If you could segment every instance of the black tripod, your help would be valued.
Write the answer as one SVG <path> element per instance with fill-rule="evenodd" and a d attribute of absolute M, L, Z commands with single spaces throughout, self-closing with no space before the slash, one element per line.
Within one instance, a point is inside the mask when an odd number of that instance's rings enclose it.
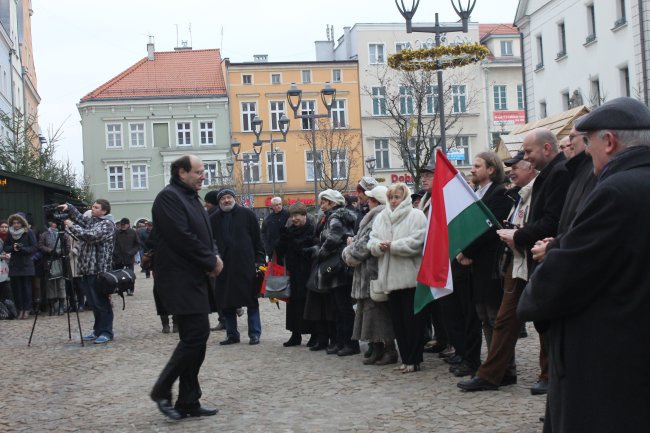
<path fill-rule="evenodd" d="M 71 273 L 70 252 L 65 237 L 66 233 L 63 226 L 62 222 L 58 222 L 57 237 L 53 250 L 56 255 L 60 245 L 60 256 L 56 259 L 60 259 L 62 264 L 62 276 L 52 277 L 51 266 L 51 262 L 47 267 L 47 280 L 52 280 L 62 278 L 67 282 L 72 283 Z M 77 305 L 76 293 L 73 286 L 69 297 L 66 297 L 67 303 L 66 307 L 69 338 L 71 341 L 70 305 Z M 31 346 L 31 343 L 40 310 L 41 309 L 37 308 L 33 324 L 27 346 Z M 81 345 L 84 346 L 84 344 L 79 316 L 77 306 L 74 311 L 76 315 Z"/>

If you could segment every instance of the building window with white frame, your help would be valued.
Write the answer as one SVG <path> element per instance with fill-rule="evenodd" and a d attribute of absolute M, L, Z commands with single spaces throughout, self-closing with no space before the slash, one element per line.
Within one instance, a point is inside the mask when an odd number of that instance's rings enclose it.
<path fill-rule="evenodd" d="M 177 132 L 177 146 L 191 146 L 191 122 L 177 122 L 176 126 Z"/>
<path fill-rule="evenodd" d="M 617 15 L 616 16 L 617 18 L 614 24 L 615 29 L 625 24 L 627 21 L 626 19 L 625 0 L 616 0 L 616 11 Z"/>
<path fill-rule="evenodd" d="M 130 147 L 145 147 L 145 123 L 129 123 L 130 141 Z"/>
<path fill-rule="evenodd" d="M 271 84 L 281 84 L 281 74 L 277 73 L 273 73 L 272 75 L 271 73 Z"/>
<path fill-rule="evenodd" d="M 372 113 L 374 116 L 387 115 L 386 98 L 386 92 L 385 87 L 372 87 L 371 91 L 372 93 Z"/>
<path fill-rule="evenodd" d="M 215 145 L 214 138 L 214 121 L 199 121 L 200 131 L 200 145 Z"/>
<path fill-rule="evenodd" d="M 509 57 L 513 56 L 513 45 L 512 41 L 508 40 L 502 40 L 501 42 L 500 40 L 501 56 L 504 57 Z"/>
<path fill-rule="evenodd" d="M 122 125 L 115 123 L 111 124 L 110 123 L 106 125 L 107 143 L 107 149 L 115 149 L 122 148 Z"/>
<path fill-rule="evenodd" d="M 389 140 L 385 138 L 383 139 L 374 139 L 374 145 L 375 165 L 376 169 L 386 169 L 390 168 L 390 163 L 389 158 L 390 154 L 389 147 Z"/>
<path fill-rule="evenodd" d="M 497 111 L 507 110 L 507 89 L 506 85 L 494 85 L 493 89 L 494 93 L 494 110 Z"/>
<path fill-rule="evenodd" d="M 586 6 L 587 16 L 587 26 L 588 34 L 585 43 L 590 43 L 596 39 L 596 30 L 595 9 L 594 5 L 593 3 Z"/>
<path fill-rule="evenodd" d="M 629 97 L 631 96 L 630 83 L 630 78 L 629 69 L 627 64 L 619 69 L 620 80 L 621 86 L 621 95 Z"/>
<path fill-rule="evenodd" d="M 220 161 L 204 161 L 204 177 L 203 186 L 216 185 L 223 185 L 225 180 L 229 180 L 229 177 L 223 175 L 223 167 Z"/>
<path fill-rule="evenodd" d="M 311 83 L 311 71 L 309 70 L 302 70 L 301 73 L 302 83 Z"/>
<path fill-rule="evenodd" d="M 242 171 L 244 174 L 244 183 L 260 183 L 260 172 L 259 155 L 252 153 L 245 153 L 242 157 Z"/>
<path fill-rule="evenodd" d="M 369 44 L 369 64 L 381 64 L 385 63 L 384 44 Z"/>
<path fill-rule="evenodd" d="M 314 168 L 313 151 L 306 151 L 306 167 L 307 181 L 314 181 Z M 317 163 L 319 174 L 322 166 L 323 155 L 322 151 L 318 150 L 317 153 Z"/>
<path fill-rule="evenodd" d="M 333 69 L 332 72 L 332 82 L 336 83 L 340 83 L 342 80 L 342 70 L 340 69 Z"/>
<path fill-rule="evenodd" d="M 453 112 L 456 113 L 465 113 L 467 110 L 467 102 L 466 85 L 452 85 L 452 90 Z"/>
<path fill-rule="evenodd" d="M 537 64 L 534 70 L 538 70 L 544 67 L 543 45 L 543 40 L 541 35 L 536 36 L 537 59 Z"/>
<path fill-rule="evenodd" d="M 557 58 L 559 59 L 565 57 L 567 53 L 566 48 L 566 29 L 565 24 L 566 23 L 562 22 L 558 24 L 558 49 Z"/>
<path fill-rule="evenodd" d="M 524 96 L 523 85 L 518 83 L 517 88 L 517 102 L 518 110 L 524 110 Z"/>
<path fill-rule="evenodd" d="M 252 132 L 253 130 L 252 122 L 256 114 L 256 102 L 242 102 L 241 105 L 242 123 L 241 127 L 243 132 Z"/>
<path fill-rule="evenodd" d="M 539 102 L 540 114 L 539 118 L 542 119 L 547 117 L 547 105 L 545 100 L 543 100 Z"/>
<path fill-rule="evenodd" d="M 131 190 L 144 190 L 148 189 L 148 179 L 147 164 L 131 164 L 130 168 L 131 172 Z"/>
<path fill-rule="evenodd" d="M 438 104 L 438 100 L 439 96 L 438 91 L 438 85 L 434 86 L 429 86 L 428 91 L 426 95 L 426 110 L 427 114 L 434 114 L 439 112 Z"/>
<path fill-rule="evenodd" d="M 396 53 L 398 53 L 406 49 L 411 49 L 411 43 L 409 42 L 396 42 L 395 45 L 395 49 Z"/>
<path fill-rule="evenodd" d="M 346 150 L 331 150 L 330 152 L 331 174 L 331 178 L 336 180 L 341 179 L 346 179 L 348 170 L 347 169 L 347 154 Z"/>
<path fill-rule="evenodd" d="M 315 101 L 311 100 L 301 101 L 301 106 L 300 111 L 301 115 L 307 115 L 315 113 Z M 301 121 L 301 130 L 310 130 L 312 125 L 313 119 L 303 118 Z"/>
<path fill-rule="evenodd" d="M 110 165 L 107 167 L 108 177 L 108 191 L 119 191 L 125 189 L 124 166 L 120 165 Z"/>
<path fill-rule="evenodd" d="M 266 153 L 267 162 L 267 166 L 268 182 L 273 182 L 274 177 L 276 182 L 284 182 L 285 180 L 284 153 L 280 151 L 274 149 L 273 155 L 275 160 L 274 164 L 271 152 Z"/>
<path fill-rule="evenodd" d="M 469 148 L 469 136 L 458 136 L 453 139 L 452 146 L 447 150 L 448 157 L 452 163 L 456 166 L 467 166 L 471 165 L 470 159 Z"/>
<path fill-rule="evenodd" d="M 279 121 L 283 114 L 285 114 L 285 101 L 270 101 L 269 106 L 271 126 L 271 130 L 276 131 L 280 131 L 280 126 Z"/>
<path fill-rule="evenodd" d="M 331 109 L 331 113 L 332 127 L 336 129 L 347 128 L 346 113 L 346 101 L 342 99 L 334 99 Z"/>
<path fill-rule="evenodd" d="M 414 110 L 413 88 L 407 86 L 400 86 L 399 91 L 399 100 L 400 114 L 405 115 L 413 114 Z"/>
<path fill-rule="evenodd" d="M 252 75 L 248 74 L 242 74 L 242 84 L 245 85 L 252 85 Z"/>

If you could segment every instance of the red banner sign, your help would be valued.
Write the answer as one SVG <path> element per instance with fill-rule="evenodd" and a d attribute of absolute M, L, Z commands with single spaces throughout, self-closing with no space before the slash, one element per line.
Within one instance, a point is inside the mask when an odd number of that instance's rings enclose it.
<path fill-rule="evenodd" d="M 285 199 L 284 204 L 290 205 L 295 203 L 299 201 L 306 205 L 314 205 L 314 199 L 312 198 L 300 198 L 296 199 L 292 198 L 290 198 L 286 200 Z M 272 198 L 271 196 L 270 196 L 265 199 L 265 206 L 270 207 Z"/>
<path fill-rule="evenodd" d="M 522 110 L 518 111 L 493 111 L 493 119 L 494 123 L 501 122 L 508 124 L 525 124 L 525 111 Z"/>
<path fill-rule="evenodd" d="M 391 183 L 402 182 L 407 183 L 405 184 L 410 185 L 414 183 L 414 181 L 413 177 L 409 174 L 391 174 Z"/>

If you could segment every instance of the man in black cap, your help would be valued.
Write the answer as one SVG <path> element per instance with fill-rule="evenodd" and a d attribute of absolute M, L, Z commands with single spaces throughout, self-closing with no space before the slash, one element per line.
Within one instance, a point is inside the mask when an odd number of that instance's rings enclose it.
<path fill-rule="evenodd" d="M 650 321 L 648 315 L 650 304 L 650 268 L 647 257 L 650 250 L 650 232 L 646 226 L 650 216 L 650 109 L 639 101 L 629 98 L 619 98 L 608 102 L 576 121 L 575 127 L 583 136 L 588 152 L 592 157 L 597 184 L 580 209 L 556 248 L 550 250 L 531 278 L 522 296 L 518 309 L 519 317 L 524 320 L 547 321 L 551 366 L 549 397 L 544 431 L 562 432 L 585 431 L 604 431 L 646 432 L 650 423 L 650 389 L 646 367 L 650 364 Z M 625 349 L 625 356 L 614 350 L 603 350 L 602 341 L 613 342 Z"/>
<path fill-rule="evenodd" d="M 140 243 L 136 232 L 130 226 L 130 220 L 124 216 L 119 222 L 115 237 L 115 245 L 113 251 L 113 269 L 118 269 L 127 268 L 133 270 L 134 268 L 135 257 L 140 247 Z M 133 296 L 134 290 L 134 282 L 130 282 L 130 287 L 127 288 L 127 296 Z"/>
<path fill-rule="evenodd" d="M 411 196 L 412 206 L 419 209 L 419 205 L 422 198 L 422 197 L 426 194 L 424 190 L 418 190 L 418 191 L 411 194 Z"/>

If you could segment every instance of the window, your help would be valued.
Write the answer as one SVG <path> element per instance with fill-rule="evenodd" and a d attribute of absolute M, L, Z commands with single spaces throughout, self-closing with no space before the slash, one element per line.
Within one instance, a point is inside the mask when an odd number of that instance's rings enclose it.
<path fill-rule="evenodd" d="M 200 127 L 200 145 L 215 145 L 214 138 L 214 123 L 211 121 L 202 121 L 199 123 Z"/>
<path fill-rule="evenodd" d="M 244 174 L 244 182 L 249 183 L 255 183 L 260 182 L 260 176 L 259 155 L 252 153 L 243 154 L 242 161 L 242 171 Z"/>
<path fill-rule="evenodd" d="M 523 85 L 518 83 L 517 88 L 517 100 L 518 110 L 524 110 L 524 98 Z"/>
<path fill-rule="evenodd" d="M 547 117 L 547 106 L 546 101 L 540 101 L 539 106 L 540 110 L 540 114 L 539 118 L 542 119 Z"/>
<path fill-rule="evenodd" d="M 218 169 L 219 167 L 216 161 L 208 161 L 204 163 L 204 177 L 203 186 L 207 186 L 218 183 Z"/>
<path fill-rule="evenodd" d="M 410 42 L 396 42 L 395 45 L 395 49 L 396 53 L 398 53 L 406 49 L 411 49 L 411 45 Z"/>
<path fill-rule="evenodd" d="M 341 82 L 342 80 L 342 73 L 341 69 L 333 69 L 332 72 L 332 82 Z"/>
<path fill-rule="evenodd" d="M 136 190 L 143 190 L 148 189 L 148 181 L 147 164 L 131 164 L 131 189 Z"/>
<path fill-rule="evenodd" d="M 314 181 L 314 166 L 313 151 L 306 151 L 306 161 L 307 181 Z M 322 151 L 317 151 L 317 165 L 320 172 L 322 165 L 323 155 Z"/>
<path fill-rule="evenodd" d="M 247 85 L 252 85 L 252 75 L 248 74 L 242 74 L 242 84 Z"/>
<path fill-rule="evenodd" d="M 452 146 L 448 149 L 447 154 L 449 160 L 456 166 L 467 166 L 471 164 L 470 160 L 469 149 L 469 136 L 456 136 L 452 143 Z"/>
<path fill-rule="evenodd" d="M 452 89 L 453 111 L 455 113 L 465 113 L 467 110 L 467 106 L 466 85 L 452 85 Z"/>
<path fill-rule="evenodd" d="M 122 148 L 122 131 L 121 124 L 106 124 L 107 138 L 107 148 Z"/>
<path fill-rule="evenodd" d="M 369 64 L 382 64 L 385 62 L 384 49 L 384 44 L 369 44 Z"/>
<path fill-rule="evenodd" d="M 129 124 L 130 134 L 130 147 L 145 147 L 145 127 L 144 123 L 133 123 Z"/>
<path fill-rule="evenodd" d="M 301 101 L 301 115 L 306 115 L 310 114 L 315 113 L 315 101 Z M 311 129 L 311 124 L 312 126 L 313 119 L 303 118 L 305 119 L 301 119 L 301 127 L 303 130 L 307 130 Z"/>
<path fill-rule="evenodd" d="M 500 41 L 501 51 L 501 56 L 504 57 L 513 56 L 513 45 L 512 41 Z"/>
<path fill-rule="evenodd" d="M 387 169 L 390 167 L 389 156 L 389 143 L 388 139 L 374 139 L 375 159 L 375 165 L 376 169 Z"/>
<path fill-rule="evenodd" d="M 587 24 L 588 34 L 586 39 L 585 44 L 595 41 L 596 37 L 596 33 L 595 14 L 594 4 L 589 4 L 591 5 L 587 5 Z"/>
<path fill-rule="evenodd" d="M 627 65 L 619 69 L 620 80 L 621 86 L 621 95 L 629 97 L 631 96 L 630 84 L 630 80 L 629 69 Z"/>
<path fill-rule="evenodd" d="M 112 166 L 108 166 L 108 182 L 109 190 L 113 191 L 120 190 L 125 190 L 124 181 L 124 167 L 120 165 L 114 165 Z"/>
<path fill-rule="evenodd" d="M 602 101 L 601 96 L 601 92 L 599 78 L 595 77 L 590 80 L 590 106 L 593 108 L 601 105 Z"/>
<path fill-rule="evenodd" d="M 411 87 L 405 86 L 400 86 L 399 91 L 400 97 L 399 95 L 400 114 L 406 115 L 413 114 L 414 110 L 413 92 Z"/>
<path fill-rule="evenodd" d="M 615 22 L 614 27 L 615 28 L 619 27 L 623 25 L 627 22 L 626 19 L 625 0 L 616 0 L 616 6 L 617 18 Z"/>
<path fill-rule="evenodd" d="M 570 94 L 568 90 L 566 90 L 561 93 L 562 105 L 564 111 L 565 111 L 571 108 L 571 103 Z"/>
<path fill-rule="evenodd" d="M 332 179 L 346 179 L 347 175 L 347 167 L 346 150 L 330 150 L 331 176 Z"/>
<path fill-rule="evenodd" d="M 177 146 L 191 146 L 191 122 L 177 122 Z"/>
<path fill-rule="evenodd" d="M 273 182 L 274 177 L 276 182 L 284 182 L 285 180 L 284 153 L 276 150 L 274 150 L 273 154 L 275 158 L 275 162 L 273 165 L 273 160 L 271 151 L 266 153 L 267 161 L 267 166 L 268 182 Z M 275 173 L 273 172 L 275 167 Z"/>
<path fill-rule="evenodd" d="M 333 128 L 347 128 L 346 115 L 346 101 L 341 99 L 335 99 L 332 105 L 331 112 L 331 116 L 332 124 Z"/>
<path fill-rule="evenodd" d="M 386 104 L 385 87 L 372 87 L 371 92 L 372 90 L 372 114 L 375 116 L 382 115 L 386 115 L 387 111 L 386 108 Z"/>
<path fill-rule="evenodd" d="M 242 116 L 242 132 L 249 132 L 253 131 L 252 122 L 256 114 L 256 102 L 242 102 L 241 104 L 242 110 L 241 108 Z"/>
<path fill-rule="evenodd" d="M 506 85 L 494 85 L 493 89 L 494 91 L 494 110 L 507 110 L 507 89 Z"/>
<path fill-rule="evenodd" d="M 542 37 L 543 36 L 539 35 L 536 38 L 537 58 L 537 62 L 538 62 L 535 69 L 538 70 L 542 68 L 543 68 L 544 64 L 543 51 L 543 42 Z"/>
<path fill-rule="evenodd" d="M 557 57 L 558 59 L 563 57 L 566 56 L 566 32 L 565 23 L 563 22 L 558 24 L 558 50 Z"/>
<path fill-rule="evenodd" d="M 438 113 L 439 109 L 438 103 L 439 103 L 438 99 L 439 97 L 438 86 L 429 86 L 428 92 L 426 95 L 426 110 L 427 114 L 433 114 Z"/>
<path fill-rule="evenodd" d="M 301 71 L 302 83 L 311 83 L 311 71 L 309 70 L 303 70 Z"/>
<path fill-rule="evenodd" d="M 271 130 L 275 131 L 279 131 L 280 129 L 279 121 L 282 116 L 285 112 L 284 107 L 284 101 L 272 101 L 269 103 L 269 107 L 271 126 Z"/>
<path fill-rule="evenodd" d="M 161 148 L 170 146 L 169 127 L 169 123 L 153 123 L 153 143 L 154 147 Z"/>
<path fill-rule="evenodd" d="M 271 74 L 271 83 L 274 84 L 281 84 L 281 74 L 277 74 L 273 73 L 275 74 Z"/>

